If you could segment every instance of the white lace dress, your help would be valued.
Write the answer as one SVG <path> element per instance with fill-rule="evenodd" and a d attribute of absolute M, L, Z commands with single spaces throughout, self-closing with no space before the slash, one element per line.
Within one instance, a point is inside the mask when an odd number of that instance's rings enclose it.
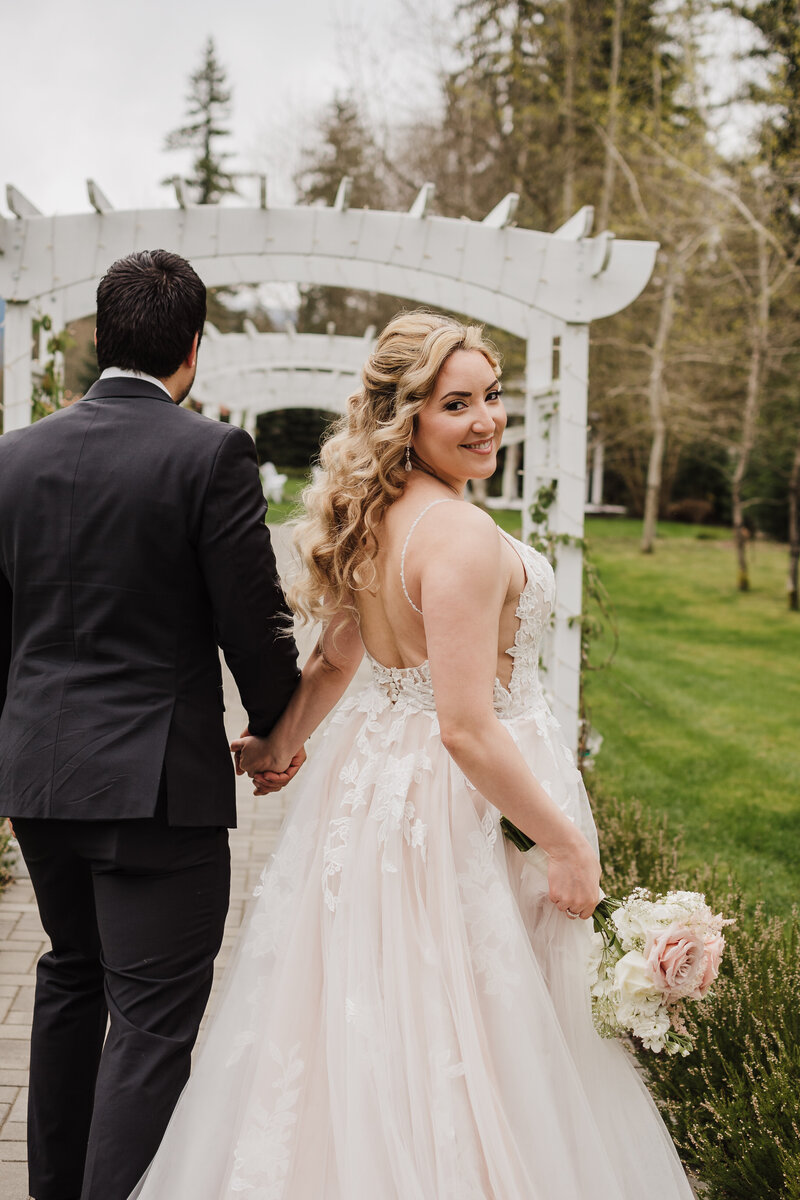
<path fill-rule="evenodd" d="M 548 902 L 544 875 L 501 836 L 498 811 L 473 788 L 442 746 L 428 664 L 404 671 L 373 664 L 371 685 L 335 710 L 321 752 L 307 766 L 274 856 L 265 871 L 227 978 L 222 1001 L 155 1161 L 134 1195 L 141 1200 L 652 1200 L 692 1200 L 668 1133 L 624 1049 L 593 1032 L 585 970 L 590 923 L 570 920 Z M 495 684 L 495 709 L 550 797 L 595 841 L 594 825 L 582 781 L 544 697 L 538 674 L 539 647 L 555 596 L 552 570 L 541 554 L 514 542 L 526 568 L 509 688 Z"/>

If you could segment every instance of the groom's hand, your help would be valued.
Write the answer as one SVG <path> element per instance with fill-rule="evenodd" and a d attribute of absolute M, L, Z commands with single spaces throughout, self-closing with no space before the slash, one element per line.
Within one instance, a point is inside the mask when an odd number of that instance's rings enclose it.
<path fill-rule="evenodd" d="M 234 761 L 235 771 L 237 775 L 243 775 L 246 773 L 241 765 L 241 757 L 243 746 L 243 740 L 250 736 L 249 726 L 246 726 L 237 740 L 230 745 L 234 756 Z"/>
<path fill-rule="evenodd" d="M 254 795 L 264 795 L 281 790 L 297 773 L 307 758 L 305 750 L 302 746 L 293 757 L 288 768 L 283 772 L 267 771 L 258 772 L 253 775 Z"/>

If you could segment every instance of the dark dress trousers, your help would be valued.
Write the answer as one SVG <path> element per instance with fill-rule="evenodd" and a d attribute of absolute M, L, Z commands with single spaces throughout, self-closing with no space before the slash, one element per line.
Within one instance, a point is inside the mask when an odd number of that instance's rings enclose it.
<path fill-rule="evenodd" d="M 166 393 L 148 381 L 123 377 L 101 380 L 77 403 L 28 428 L 0 436 L 0 812 L 13 818 L 52 948 L 39 962 L 32 1043 L 29 1124 L 30 1192 L 38 1200 L 125 1200 L 154 1152 L 185 1080 L 223 929 L 229 890 L 227 827 L 235 824 L 235 781 L 223 723 L 220 646 L 238 686 L 252 733 L 267 734 L 290 699 L 300 674 L 267 528 L 255 450 L 248 433 L 177 407 Z"/>

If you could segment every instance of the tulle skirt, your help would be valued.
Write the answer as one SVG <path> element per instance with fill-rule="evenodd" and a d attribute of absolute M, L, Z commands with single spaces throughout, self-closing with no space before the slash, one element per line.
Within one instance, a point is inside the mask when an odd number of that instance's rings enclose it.
<path fill-rule="evenodd" d="M 586 969 L 590 923 L 569 920 L 548 901 L 545 875 L 502 837 L 498 813 L 468 782 L 441 744 L 435 712 L 389 702 L 372 686 L 339 707 L 316 758 L 308 764 L 272 860 L 265 869 L 227 974 L 220 1004 L 156 1158 L 134 1194 L 138 1200 L 646 1200 L 691 1200 L 692 1194 L 663 1122 L 625 1049 L 596 1035 L 592 1025 Z M 582 781 L 546 708 L 505 722 L 540 782 L 590 838 L 594 828 Z"/>

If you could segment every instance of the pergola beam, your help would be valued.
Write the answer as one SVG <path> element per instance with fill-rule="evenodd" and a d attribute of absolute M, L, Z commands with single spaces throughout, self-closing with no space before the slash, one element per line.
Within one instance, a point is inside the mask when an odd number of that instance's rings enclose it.
<path fill-rule="evenodd" d="M 0 240 L 0 294 L 10 301 L 40 301 L 58 291 L 62 297 L 66 322 L 92 311 L 97 282 L 109 263 L 133 250 L 166 245 L 191 261 L 209 286 L 279 282 L 310 283 L 380 292 L 469 314 L 527 339 L 532 314 L 540 311 L 571 323 L 585 323 L 627 307 L 647 283 L 655 261 L 656 243 L 601 239 L 602 250 L 593 251 L 599 239 L 574 240 L 516 227 L 492 228 L 483 223 L 422 214 L 431 198 L 426 184 L 409 213 L 325 208 L 270 209 L 209 206 L 81 214 L 6 220 Z"/>
<path fill-rule="evenodd" d="M 430 182 L 426 182 L 420 190 L 409 211 L 409 217 L 416 219 L 426 218 L 435 193 L 435 185 Z"/>
<path fill-rule="evenodd" d="M 113 211 L 113 206 L 95 181 L 91 179 L 87 179 L 86 183 L 89 201 L 93 209 L 100 214 Z"/>
<path fill-rule="evenodd" d="M 341 212 L 345 212 L 349 208 L 350 202 L 350 196 L 353 182 L 351 176 L 344 176 L 340 181 L 334 203 L 334 210 Z"/>
<path fill-rule="evenodd" d="M 512 224 L 518 207 L 519 197 L 518 193 L 510 192 L 483 219 L 482 224 L 490 228 L 503 229 Z"/>
<path fill-rule="evenodd" d="M 583 207 L 553 233 L 553 237 L 574 241 L 588 238 L 591 232 L 594 220 L 594 206 L 587 205 Z"/>
<path fill-rule="evenodd" d="M 19 219 L 38 217 L 43 215 L 39 209 L 21 192 L 14 186 L 10 184 L 6 186 L 6 199 L 8 207 L 15 217 Z"/>

